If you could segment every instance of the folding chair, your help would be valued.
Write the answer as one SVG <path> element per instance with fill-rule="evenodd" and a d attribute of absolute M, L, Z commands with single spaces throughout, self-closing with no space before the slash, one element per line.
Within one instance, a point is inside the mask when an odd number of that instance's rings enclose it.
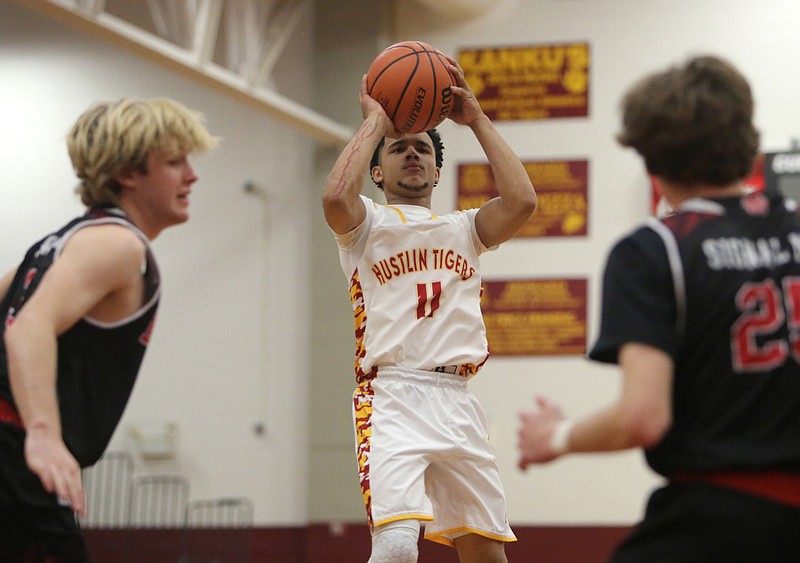
<path fill-rule="evenodd" d="M 130 527 L 145 528 L 168 528 L 183 527 L 185 522 L 185 509 L 188 498 L 189 484 L 185 477 L 174 475 L 142 475 L 133 479 L 131 487 L 128 522 Z"/>
<path fill-rule="evenodd" d="M 85 516 L 79 517 L 80 525 L 85 528 L 121 528 L 127 526 L 128 510 L 128 503 L 130 496 L 130 486 L 134 464 L 132 454 L 122 451 L 107 451 L 95 465 L 84 469 L 82 473 L 82 477 L 86 494 L 87 512 Z"/>

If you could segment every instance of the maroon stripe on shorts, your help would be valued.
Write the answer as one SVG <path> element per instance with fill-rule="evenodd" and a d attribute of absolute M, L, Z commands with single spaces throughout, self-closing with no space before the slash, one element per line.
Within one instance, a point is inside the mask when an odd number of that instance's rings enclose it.
<path fill-rule="evenodd" d="M 800 507 L 800 474 L 786 471 L 766 471 L 723 471 L 713 472 L 681 473 L 669 476 L 672 482 L 683 482 L 700 481 L 728 488 L 755 495 L 793 506 Z"/>
<path fill-rule="evenodd" d="M 24 429 L 24 425 L 20 416 L 16 409 L 4 399 L 0 397 L 0 422 L 4 422 L 17 427 L 17 428 Z"/>

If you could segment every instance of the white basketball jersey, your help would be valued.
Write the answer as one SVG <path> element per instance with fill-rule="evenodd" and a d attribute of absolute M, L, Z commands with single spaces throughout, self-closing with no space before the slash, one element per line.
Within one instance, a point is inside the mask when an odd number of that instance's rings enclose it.
<path fill-rule="evenodd" d="M 458 366 L 458 373 L 466 377 L 474 375 L 489 355 L 486 334 L 480 306 L 481 284 L 479 255 L 487 249 L 478 238 L 474 222 L 477 208 L 435 217 L 428 208 L 411 205 L 382 206 L 361 195 L 367 211 L 366 220 L 351 232 L 337 237 L 342 268 L 350 280 L 350 292 L 355 318 L 356 342 L 356 374 L 359 382 L 375 376 L 375 367 L 392 365 L 428 370 L 441 366 Z"/>

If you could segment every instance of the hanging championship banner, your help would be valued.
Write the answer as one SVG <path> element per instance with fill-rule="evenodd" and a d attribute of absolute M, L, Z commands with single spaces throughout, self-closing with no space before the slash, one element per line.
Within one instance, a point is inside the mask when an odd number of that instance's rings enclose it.
<path fill-rule="evenodd" d="M 466 49 L 460 51 L 458 59 L 467 80 L 487 116 L 493 120 L 525 120 L 588 116 L 590 76 L 589 69 L 590 59 L 588 42 L 562 44 Z"/>
<path fill-rule="evenodd" d="M 549 356 L 584 355 L 586 350 L 587 328 L 587 291 L 588 283 L 586 279 L 524 279 L 526 280 L 485 281 L 481 304 L 485 321 L 490 352 L 492 356 Z"/>
<path fill-rule="evenodd" d="M 589 164 L 587 160 L 560 161 L 528 161 L 523 163 L 535 188 L 539 202 L 535 213 L 517 233 L 516 237 L 557 237 L 586 236 L 588 227 L 588 205 L 587 201 Z M 490 165 L 483 163 L 459 164 L 457 171 L 457 209 L 477 208 L 498 195 Z"/>

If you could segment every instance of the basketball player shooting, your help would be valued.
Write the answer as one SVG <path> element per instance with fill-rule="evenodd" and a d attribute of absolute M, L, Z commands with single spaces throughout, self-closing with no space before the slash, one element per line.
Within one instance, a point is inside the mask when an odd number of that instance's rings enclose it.
<path fill-rule="evenodd" d="M 489 446 L 485 416 L 467 384 L 489 357 L 480 304 L 480 255 L 512 238 L 533 212 L 538 202 L 526 170 L 480 107 L 455 59 L 447 57 L 449 71 L 455 80 L 453 105 L 448 118 L 470 129 L 485 152 L 497 183 L 499 195 L 479 208 L 438 215 L 431 211 L 431 195 L 440 178 L 443 146 L 437 130 L 400 135 L 381 105 L 367 94 L 366 75 L 358 93 L 364 121 L 337 160 L 327 180 L 322 197 L 325 217 L 335 236 L 354 311 L 356 327 L 356 388 L 353 402 L 360 482 L 372 535 L 371 563 L 415 562 L 421 523 L 425 523 L 425 538 L 455 547 L 463 563 L 506 563 L 504 544 L 515 539 L 506 518 L 506 503 L 496 461 Z M 387 205 L 379 204 L 361 194 L 366 172 L 385 195 Z"/>

